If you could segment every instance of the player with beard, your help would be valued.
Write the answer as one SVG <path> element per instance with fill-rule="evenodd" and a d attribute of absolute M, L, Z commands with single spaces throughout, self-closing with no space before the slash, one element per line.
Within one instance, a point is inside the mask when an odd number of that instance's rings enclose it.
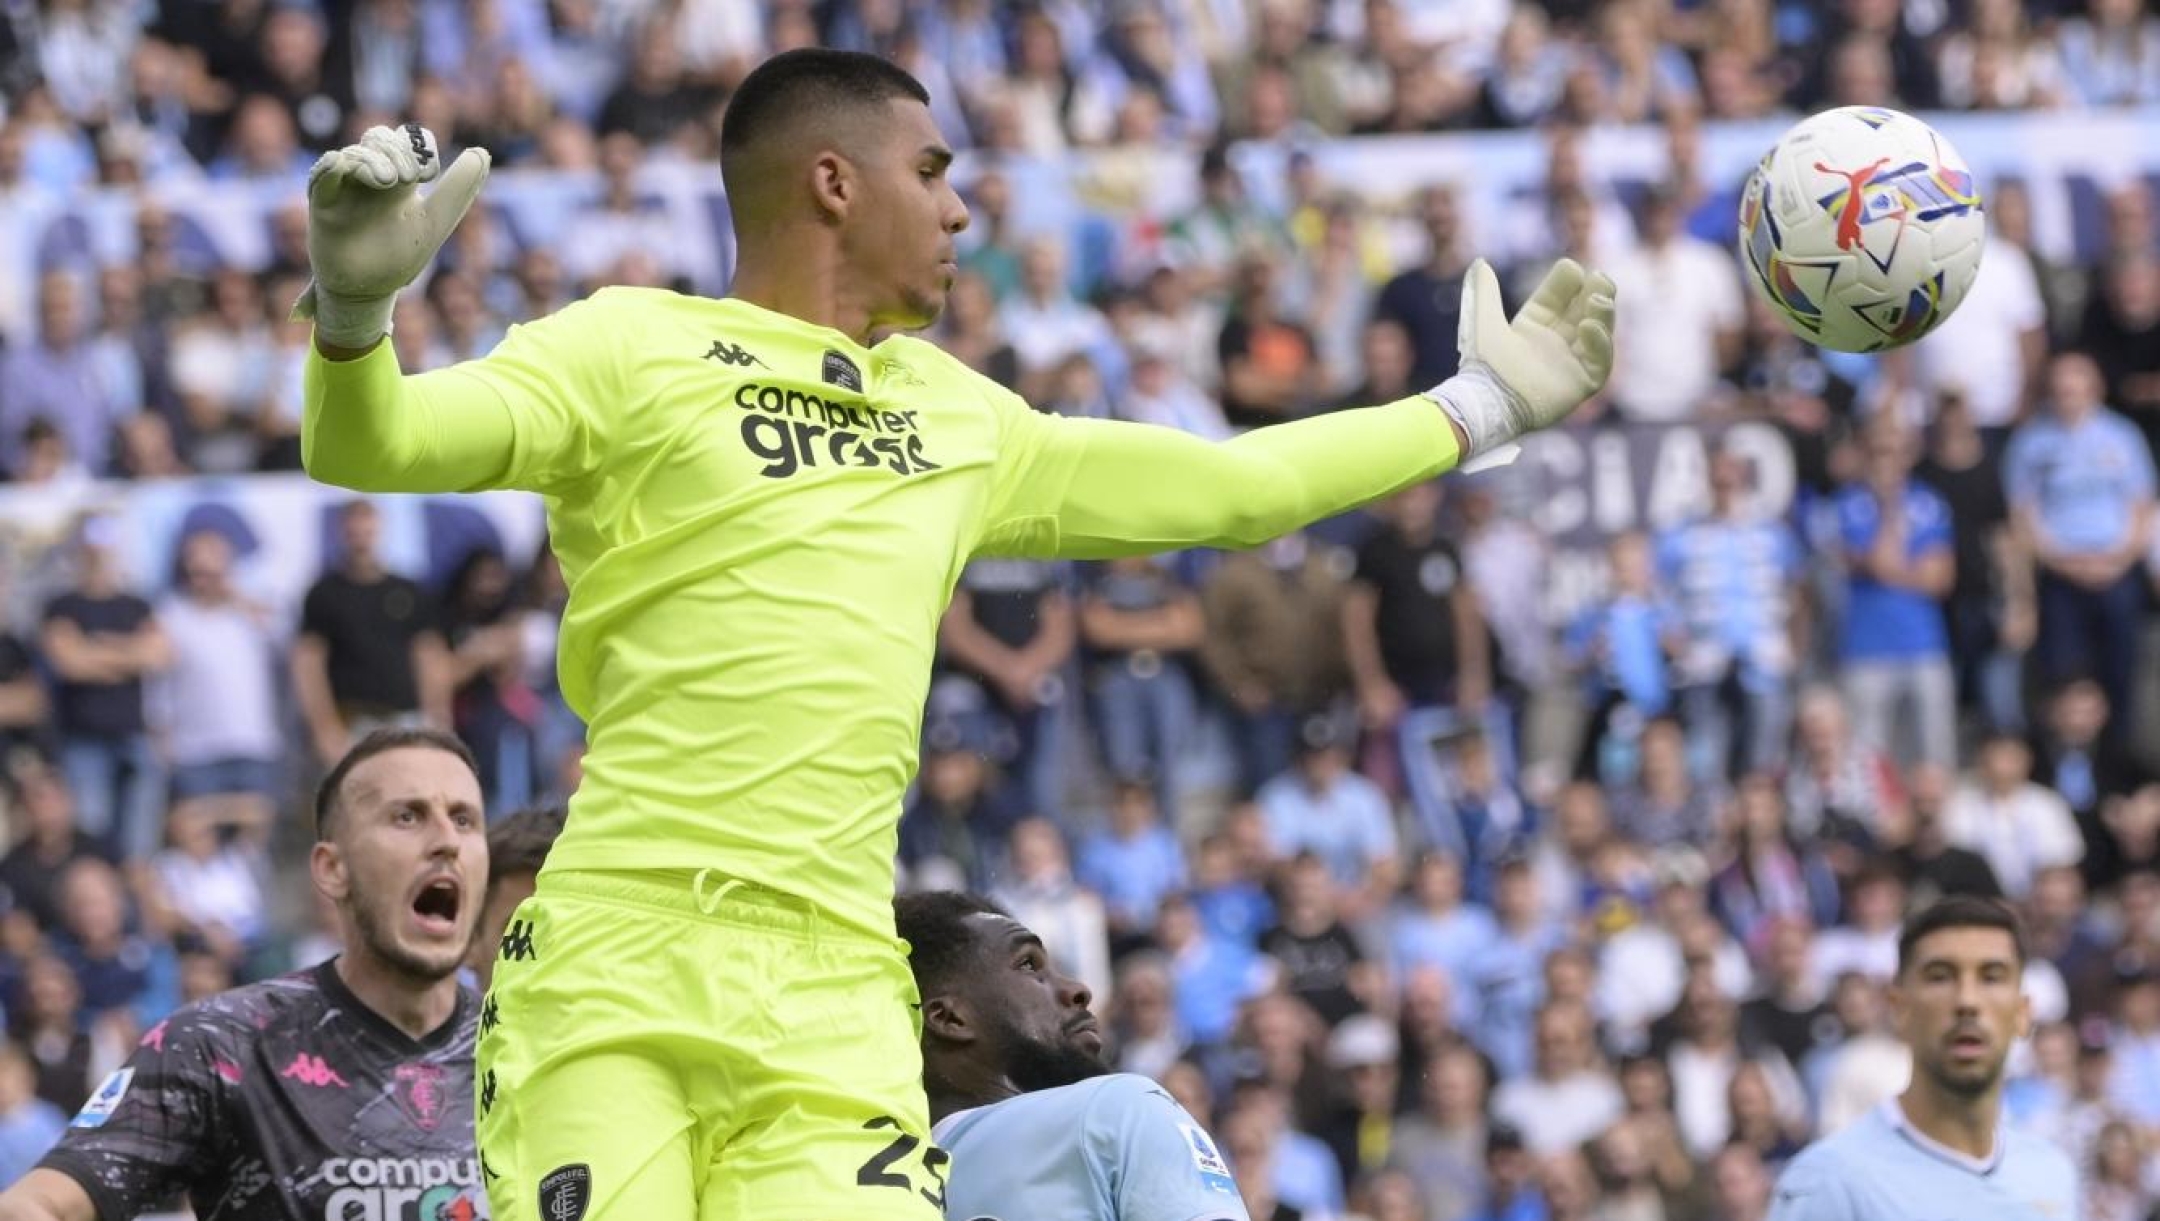
<path fill-rule="evenodd" d="M 1778 1182 L 1771 1221 L 2078 1221 L 2081 1204 L 2076 1172 L 2070 1157 L 2047 1141 L 2002 1123 L 2003 1070 L 2012 1045 L 2032 1029 L 2031 1007 L 2021 988 L 2026 952 L 2016 917 L 1997 901 L 1961 895 L 1945 900 L 1908 921 L 1900 937 L 1898 971 L 1890 994 L 1898 1032 L 1912 1054 L 1912 1081 L 1904 1093 L 1796 1157 Z"/>
<path fill-rule="evenodd" d="M 228 991 L 181 1009 L 146 1033 L 127 1063 L 105 1080 L 40 1165 L 0 1197 L 0 1221 L 124 1221 L 184 1195 L 197 1216 L 228 1221 L 316 1221 L 364 1217 L 384 1221 L 483 1221 L 489 1214 L 473 1133 L 473 1062 L 481 1005 L 457 977 L 478 916 L 489 864 L 480 783 L 472 756 L 456 738 L 430 730 L 382 730 L 360 741 L 331 771 L 318 790 L 311 881 L 336 907 L 345 951 L 320 966 Z"/>
<path fill-rule="evenodd" d="M 951 891 L 901 896 L 895 904 L 897 930 L 908 946 L 920 997 L 924 1075 L 936 1147 L 951 1157 L 943 1203 L 947 1217 L 976 1221 L 1058 1218 L 1062 1221 L 1249 1221 L 1225 1161 L 1201 1126 L 1155 1082 L 1139 1075 L 1114 1073 L 1103 1058 L 1104 1039 L 1084 984 L 1055 970 L 1038 936 L 984 899 Z"/>

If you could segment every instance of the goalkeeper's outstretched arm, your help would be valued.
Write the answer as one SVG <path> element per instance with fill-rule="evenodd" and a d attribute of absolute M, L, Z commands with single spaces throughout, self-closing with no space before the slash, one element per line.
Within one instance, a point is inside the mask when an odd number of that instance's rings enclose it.
<path fill-rule="evenodd" d="M 309 245 L 314 277 L 294 313 L 315 320 L 315 340 L 305 366 L 301 444 L 304 469 L 321 482 L 368 492 L 452 492 L 504 487 L 549 490 L 588 469 L 598 445 L 590 403 L 609 401 L 607 362 L 575 357 L 587 347 L 560 342 L 577 324 L 558 320 L 580 305 L 533 326 L 519 328 L 487 359 L 415 376 L 403 375 L 387 336 L 396 296 L 422 272 L 475 200 L 489 170 L 486 152 L 469 148 L 445 171 L 425 198 L 418 185 L 435 180 L 442 163 L 433 136 L 416 124 L 370 129 L 359 142 L 325 154 L 310 172 Z"/>
<path fill-rule="evenodd" d="M 1039 417 L 982 550 L 1093 559 L 1200 546 L 1248 547 L 1379 498 L 1497 450 L 1521 435 L 1558 422 L 1602 388 L 1611 369 L 1613 282 L 1563 259 L 1512 322 L 1505 315 L 1495 276 L 1482 260 L 1473 266 L 1464 289 L 1461 372 L 1435 389 L 1399 402 L 1324 415 L 1256 431 L 1215 444 L 1164 427 Z"/>

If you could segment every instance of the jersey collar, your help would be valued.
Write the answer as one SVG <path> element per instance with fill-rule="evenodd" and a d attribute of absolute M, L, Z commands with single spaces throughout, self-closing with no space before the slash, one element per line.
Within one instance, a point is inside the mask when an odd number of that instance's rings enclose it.
<path fill-rule="evenodd" d="M 2002 1163 L 2005 1147 L 2001 1124 L 1998 1118 L 1992 1149 L 1986 1159 L 1976 1158 L 1942 1144 L 1918 1129 L 1910 1122 L 1897 1098 L 1892 1096 L 1881 1104 L 1884 1117 L 1894 1131 L 1922 1152 L 1956 1167 L 1981 1176 L 1992 1174 Z"/>
<path fill-rule="evenodd" d="M 452 1041 L 467 1018 L 470 999 L 467 989 L 460 987 L 455 1005 L 449 1017 L 435 1029 L 416 1039 L 372 1009 L 349 989 L 335 969 L 337 958 L 333 957 L 317 965 L 313 973 L 318 987 L 334 1004 L 377 1037 L 409 1053 L 418 1054 L 436 1051 Z"/>

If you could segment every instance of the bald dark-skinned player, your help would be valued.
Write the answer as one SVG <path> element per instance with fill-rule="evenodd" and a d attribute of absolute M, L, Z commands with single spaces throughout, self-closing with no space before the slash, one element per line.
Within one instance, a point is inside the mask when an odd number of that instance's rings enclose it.
<path fill-rule="evenodd" d="M 909 969 L 891 911 L 898 812 L 912 774 L 939 621 L 963 566 L 976 555 L 1100 558 L 1196 546 L 1245 547 L 1503 450 L 1518 435 L 1559 421 L 1602 385 L 1610 366 L 1611 282 L 1564 262 L 1511 321 L 1488 267 L 1469 277 L 1462 372 L 1427 394 L 1209 443 L 1169 429 L 1044 415 L 907 331 L 931 323 L 944 304 L 967 211 L 946 176 L 952 157 L 916 80 L 880 58 L 813 48 L 771 58 L 729 100 L 720 161 L 740 258 L 727 298 L 612 288 L 514 331 L 485 359 L 405 377 L 384 337 L 396 293 L 422 271 L 481 188 L 487 156 L 472 149 L 441 175 L 434 138 L 418 127 L 380 128 L 322 159 L 309 182 L 313 282 L 298 308 L 316 320 L 302 435 L 306 468 L 320 481 L 377 493 L 521 488 L 542 493 L 570 594 L 560 648 L 563 691 L 590 730 L 584 781 L 536 888 L 503 936 L 480 1053 L 479 1140 L 498 1219 L 929 1220 L 940 1215 L 942 1155 L 930 1145 Z"/>

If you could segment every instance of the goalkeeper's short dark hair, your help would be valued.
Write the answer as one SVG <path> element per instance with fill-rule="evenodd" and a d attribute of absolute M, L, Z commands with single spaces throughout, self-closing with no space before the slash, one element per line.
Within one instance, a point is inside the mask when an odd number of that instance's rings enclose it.
<path fill-rule="evenodd" d="M 908 943 L 910 966 L 923 999 L 942 993 L 956 975 L 970 965 L 975 951 L 975 932 L 966 925 L 970 917 L 982 914 L 1009 916 L 1001 907 L 980 895 L 951 891 L 930 891 L 901 895 L 894 902 L 897 935 Z"/>
<path fill-rule="evenodd" d="M 863 117 L 857 112 L 907 98 L 928 105 L 929 91 L 905 69 L 873 54 L 824 48 L 802 48 L 774 55 L 751 72 L 728 100 L 721 128 L 720 154 L 724 188 L 731 199 L 749 185 L 754 156 L 763 140 L 808 119 L 843 127 Z"/>

